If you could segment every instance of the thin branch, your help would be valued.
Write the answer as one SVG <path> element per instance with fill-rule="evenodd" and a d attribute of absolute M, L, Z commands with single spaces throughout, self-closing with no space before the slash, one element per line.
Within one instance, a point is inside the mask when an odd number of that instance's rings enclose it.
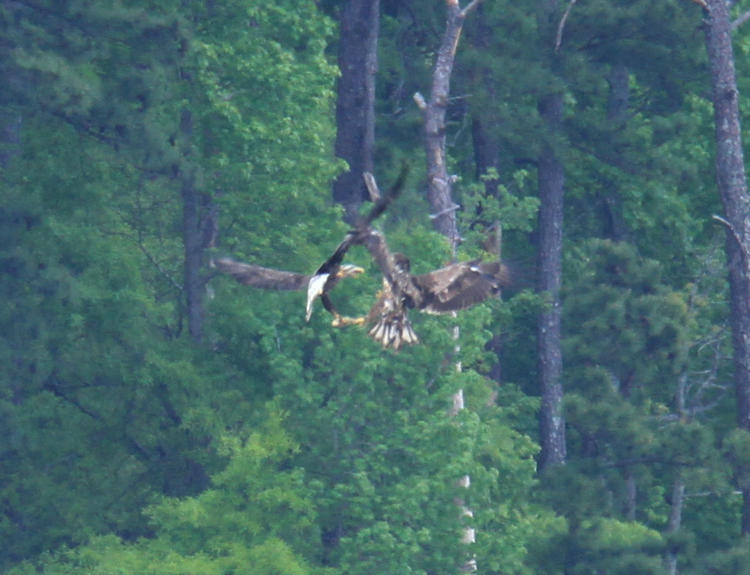
<path fill-rule="evenodd" d="M 748 10 L 734 20 L 731 24 L 730 28 L 733 32 L 743 24 L 750 19 L 750 10 Z"/>
<path fill-rule="evenodd" d="M 555 46 L 554 51 L 558 52 L 560 48 L 562 42 L 562 38 L 565 26 L 570 13 L 577 0 L 570 0 L 568 5 L 562 17 L 558 26 L 556 37 Z"/>
<path fill-rule="evenodd" d="M 462 9 L 460 13 L 460 17 L 465 17 L 480 4 L 483 0 L 472 0 L 467 6 Z"/>
<path fill-rule="evenodd" d="M 712 218 L 727 227 L 730 232 L 737 243 L 739 248 L 746 263 L 750 260 L 750 254 L 747 253 L 747 250 L 741 238 L 736 230 L 730 222 L 724 218 L 718 215 L 714 214 Z"/>
<path fill-rule="evenodd" d="M 81 412 L 93 419 L 100 422 L 104 421 L 102 417 L 97 413 L 85 407 L 76 399 L 65 394 L 58 381 L 53 373 L 43 387 L 57 397 L 69 403 L 75 407 Z"/>

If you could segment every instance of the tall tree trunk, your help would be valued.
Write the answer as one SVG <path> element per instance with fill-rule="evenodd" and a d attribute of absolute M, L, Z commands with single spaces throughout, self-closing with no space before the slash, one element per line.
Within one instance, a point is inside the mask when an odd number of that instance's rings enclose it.
<path fill-rule="evenodd" d="M 206 247 L 205 234 L 206 227 L 203 211 L 205 200 L 196 186 L 195 167 L 192 163 L 193 116 L 189 109 L 184 109 L 180 120 L 181 161 L 177 169 L 183 210 L 182 221 L 184 255 L 184 267 L 183 290 L 187 310 L 188 328 L 191 339 L 196 342 L 200 342 L 203 335 L 205 281 L 201 273 L 204 247 Z"/>
<path fill-rule="evenodd" d="M 336 115 L 337 131 L 335 146 L 335 154 L 348 162 L 349 169 L 337 178 L 333 186 L 333 200 L 344 206 L 347 221 L 352 222 L 362 201 L 368 197 L 363 181 L 363 172 L 373 172 L 375 127 L 375 79 L 377 68 L 377 51 L 379 27 L 379 0 L 347 0 L 341 15 L 338 60 L 341 73 L 338 84 Z"/>
<path fill-rule="evenodd" d="M 21 149 L 20 143 L 22 122 L 22 117 L 20 113 L 9 109 L 4 109 L 0 115 L 0 169 L 4 170 L 7 169 L 12 159 L 20 153 Z"/>
<path fill-rule="evenodd" d="M 471 125 L 473 150 L 477 179 L 482 178 L 491 168 L 500 173 L 500 147 L 499 143 L 500 123 L 494 106 L 486 105 L 487 100 L 496 101 L 498 97 L 495 89 L 497 80 L 490 71 L 484 71 L 479 79 L 480 91 L 485 92 L 486 96 L 480 99 L 478 105 L 472 107 Z M 474 42 L 476 49 L 485 52 L 490 49 L 490 40 L 494 31 L 485 18 L 484 8 L 481 4 L 477 9 L 477 15 L 472 20 L 474 31 Z M 483 181 L 486 195 L 494 197 L 498 195 L 499 179 L 487 179 Z"/>
<path fill-rule="evenodd" d="M 738 426 L 750 432 L 750 199 L 748 195 L 742 146 L 737 85 L 731 36 L 731 24 L 729 10 L 725 0 L 707 0 L 704 10 L 704 30 L 711 77 L 716 137 L 716 171 L 718 187 L 728 225 L 726 245 L 729 269 L 731 320 L 734 357 L 734 377 L 736 396 Z M 750 533 L 750 485 L 741 485 L 743 500 L 743 509 L 741 530 L 744 535 Z"/>
<path fill-rule="evenodd" d="M 537 333 L 538 375 L 540 379 L 541 399 L 540 426 L 541 450 L 538 466 L 540 473 L 550 466 L 564 463 L 566 459 L 566 443 L 563 404 L 561 336 L 561 304 L 560 299 L 562 244 L 564 175 L 563 166 L 557 154 L 553 143 L 561 129 L 563 110 L 563 92 L 556 92 L 543 97 L 539 103 L 539 111 L 547 132 L 538 162 L 538 181 L 540 204 L 538 225 L 537 291 L 544 297 L 545 306 L 539 317 Z M 552 53 L 554 45 L 555 16 L 557 12 L 557 0 L 541 0 L 538 18 L 541 42 L 544 52 L 549 53 L 549 66 L 553 67 L 558 56 Z"/>
<path fill-rule="evenodd" d="M 432 212 L 431 216 L 435 229 L 451 241 L 456 241 L 458 237 L 456 222 L 456 207 L 452 198 L 452 180 L 448 173 L 445 158 L 445 118 L 450 90 L 450 83 L 456 51 L 466 15 L 478 5 L 478 1 L 474 0 L 462 9 L 457 0 L 446 0 L 446 26 L 436 59 L 429 101 L 425 101 L 421 94 L 415 94 L 415 101 L 423 112 L 425 125 L 425 147 L 427 158 L 427 167 L 428 185 L 427 196 Z"/>
<path fill-rule="evenodd" d="M 486 105 L 487 100 L 496 101 L 495 79 L 490 71 L 486 71 L 479 80 L 480 85 L 479 89 L 487 94 L 478 105 L 473 106 L 471 120 L 472 143 L 476 178 L 481 179 L 492 170 L 499 176 L 500 170 L 500 148 L 499 137 L 501 126 L 493 106 Z M 483 4 L 477 8 L 477 16 L 471 20 L 474 24 L 474 43 L 477 50 L 486 51 L 490 49 L 490 39 L 494 31 L 484 18 Z M 489 377 L 498 384 L 502 383 L 502 362 L 503 340 L 502 334 L 498 331 L 486 345 L 486 349 L 495 355 L 496 362 L 489 370 Z M 497 198 L 499 194 L 500 180 L 496 178 L 484 178 L 482 182 L 487 196 Z M 501 225 L 497 223 L 495 238 L 489 240 L 492 245 L 490 250 L 500 258 L 501 241 Z"/>
<path fill-rule="evenodd" d="M 607 106 L 607 116 L 608 124 L 617 130 L 626 122 L 628 113 L 630 96 L 630 88 L 629 84 L 630 74 L 628 68 L 621 64 L 616 64 L 611 69 L 607 79 L 609 86 L 609 92 Z M 627 229 L 623 217 L 622 198 L 619 189 L 608 186 L 601 199 L 606 220 L 605 237 L 609 237 L 615 241 L 624 241 L 627 236 Z"/>
<path fill-rule="evenodd" d="M 474 0 L 462 9 L 457 0 L 446 0 L 446 25 L 433 72 L 430 98 L 428 102 L 419 94 L 415 94 L 415 101 L 424 114 L 424 128 L 428 181 L 428 200 L 430 204 L 435 229 L 447 238 L 451 246 L 453 259 L 455 259 L 458 242 L 455 207 L 452 197 L 452 179 L 447 175 L 445 140 L 445 116 L 450 89 L 450 82 L 458 43 L 466 16 L 472 10 L 478 5 L 479 1 Z M 463 389 L 459 389 L 453 397 L 452 415 L 458 414 L 464 407 Z M 457 498 L 456 502 L 461 518 L 473 518 L 473 513 L 464 503 L 463 498 Z M 475 529 L 469 526 L 464 529 L 461 541 L 465 544 L 475 543 Z M 473 572 L 477 570 L 477 563 L 475 557 L 469 557 L 461 568 L 461 572 Z M 454 329 L 455 349 L 456 356 L 460 354 L 459 329 L 457 325 Z M 459 479 L 459 485 L 468 489 L 472 483 L 468 474 Z M 458 373 L 463 369 L 459 359 L 455 366 Z"/>

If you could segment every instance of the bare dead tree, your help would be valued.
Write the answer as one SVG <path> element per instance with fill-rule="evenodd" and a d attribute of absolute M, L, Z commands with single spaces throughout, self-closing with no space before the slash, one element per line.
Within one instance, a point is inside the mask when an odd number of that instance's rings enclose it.
<path fill-rule="evenodd" d="M 702 4 L 703 8 L 705 38 L 711 79 L 715 124 L 717 186 L 722 201 L 727 229 L 726 248 L 729 270 L 731 321 L 734 358 L 734 380 L 736 397 L 738 427 L 750 431 L 750 268 L 747 264 L 747 255 L 750 251 L 750 197 L 748 193 L 744 161 L 739 110 L 739 100 L 731 35 L 732 27 L 728 6 L 724 0 L 705 0 Z M 743 534 L 750 533 L 750 485 L 739 485 L 743 496 L 743 508 L 741 530 Z"/>
<path fill-rule="evenodd" d="M 446 24 L 433 71 L 429 101 L 418 93 L 414 95 L 414 100 L 423 113 L 428 185 L 427 195 L 431 210 L 431 217 L 435 229 L 449 240 L 453 257 L 455 260 L 459 237 L 456 218 L 457 204 L 453 201 L 452 192 L 453 178 L 448 174 L 446 158 L 446 129 L 445 120 L 450 91 L 450 82 L 458 44 L 466 16 L 479 5 L 482 0 L 473 0 L 462 8 L 457 0 L 445 0 L 446 8 Z M 455 415 L 464 408 L 463 390 L 459 390 L 454 394 L 451 414 Z M 462 518 L 472 518 L 473 514 L 460 497 L 456 502 Z M 470 526 L 465 528 L 462 540 L 465 544 L 475 543 L 475 530 Z M 473 572 L 478 569 L 475 557 L 470 557 L 462 568 L 462 572 Z M 467 489 L 470 485 L 470 476 L 465 474 L 458 483 Z M 459 333 L 457 325 L 454 329 L 455 351 L 457 355 L 460 350 L 458 342 Z M 462 368 L 460 360 L 456 362 L 456 369 L 460 372 Z"/>
<path fill-rule="evenodd" d="M 452 198 L 452 179 L 447 170 L 445 150 L 445 139 L 446 131 L 445 120 L 450 91 L 450 82 L 454 64 L 456 51 L 466 16 L 479 5 L 482 0 L 473 0 L 462 9 L 457 0 L 445 0 L 446 8 L 446 25 L 437 55 L 432 77 L 432 83 L 429 100 L 425 99 L 419 92 L 413 98 L 423 113 L 424 121 L 428 184 L 427 196 L 432 212 L 431 216 L 435 229 L 454 243 L 458 240 L 456 221 L 456 211 L 457 207 Z"/>

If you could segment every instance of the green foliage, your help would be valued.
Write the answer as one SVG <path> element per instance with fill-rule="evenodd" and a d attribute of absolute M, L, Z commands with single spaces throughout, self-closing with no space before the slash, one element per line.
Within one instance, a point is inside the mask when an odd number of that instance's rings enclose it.
<path fill-rule="evenodd" d="M 260 574 L 288 573 L 294 575 L 304 575 L 317 572 L 310 567 L 305 555 L 311 555 L 316 537 L 315 512 L 301 470 L 287 468 L 296 447 L 281 427 L 279 414 L 269 413 L 263 428 L 253 431 L 243 438 L 237 435 L 227 438 L 220 451 L 229 461 L 225 469 L 213 477 L 211 486 L 196 497 L 184 499 L 166 498 L 146 510 L 157 537 L 129 544 L 111 535 L 93 538 L 86 546 L 61 552 L 56 557 L 44 557 L 32 568 L 30 563 L 14 568 L 10 573 L 22 575 L 30 570 L 52 575 L 85 571 L 94 575 L 125 574 L 203 573 L 208 575 L 225 573 Z"/>
<path fill-rule="evenodd" d="M 0 571 L 21 574 L 431 573 L 456 571 L 472 556 L 486 573 L 662 573 L 664 552 L 675 553 L 682 573 L 745 573 L 748 543 L 739 537 L 740 499 L 735 492 L 750 482 L 747 432 L 735 429 L 721 229 L 709 217 L 720 210 L 714 189 L 711 105 L 705 98 L 701 43 L 694 40 L 700 9 L 690 3 L 592 0 L 572 7 L 553 66 L 550 46 L 540 45 L 536 2 L 484 2 L 466 21 L 447 109 L 447 142 L 462 235 L 459 258 L 489 257 L 494 222 L 503 224 L 503 257 L 518 258 L 512 291 L 452 318 L 411 315 L 422 345 L 385 353 L 358 327 L 334 330 L 322 309 L 303 321 L 304 293 L 253 291 L 204 270 L 213 298 L 207 303 L 204 347 L 186 341 L 182 264 L 184 248 L 181 194 L 188 180 L 199 195 L 201 216 L 218 213 L 219 237 L 200 229 L 211 250 L 269 266 L 311 273 L 347 232 L 329 198 L 329 182 L 342 167 L 333 157 L 336 30 L 333 21 L 343 2 L 69 2 L 4 3 L 0 9 L 3 91 L 0 95 L 0 349 L 0 529 Z M 568 463 L 537 479 L 536 317 L 544 303 L 528 290 L 535 244 L 537 154 L 546 134 L 536 106 L 541 96 L 562 91 L 566 105 L 563 131 L 551 140 L 565 165 L 566 193 L 563 321 Z M 381 186 L 404 160 L 423 166 L 421 113 L 410 100 L 415 91 L 427 92 L 444 18 L 439 2 L 383 0 L 379 50 L 377 172 Z M 408 253 L 418 274 L 442 265 L 452 257 L 447 241 L 429 229 L 421 170 L 414 168 L 404 192 L 382 220 L 391 248 Z M 355 248 L 347 257 L 369 269 L 365 277 L 341 283 L 332 297 L 348 315 L 366 314 L 381 280 L 365 249 Z M 612 113 L 613 73 L 625 67 L 629 79 L 626 114 Z M 687 487 L 681 528 L 668 534 L 674 485 Z M 461 388 L 468 409 L 451 416 L 452 396 Z M 747 29 L 734 33 L 738 55 L 748 52 Z M 476 544 L 459 543 L 466 526 L 476 528 Z M 480 151 L 495 156 L 478 170 Z M 480 124 L 491 143 L 481 150 Z M 563 2 L 550 25 L 561 22 Z M 474 515 L 461 515 L 459 499 Z"/>

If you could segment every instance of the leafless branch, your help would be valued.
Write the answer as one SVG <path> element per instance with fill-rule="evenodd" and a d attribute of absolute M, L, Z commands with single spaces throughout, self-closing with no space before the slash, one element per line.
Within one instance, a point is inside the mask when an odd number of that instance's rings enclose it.
<path fill-rule="evenodd" d="M 734 31 L 747 21 L 750 20 L 750 10 L 748 10 L 732 21 L 731 26 L 731 30 Z"/>
<path fill-rule="evenodd" d="M 744 259 L 746 267 L 750 261 L 750 254 L 748 254 L 744 244 L 740 236 L 737 231 L 734 227 L 729 221 L 722 217 L 718 215 L 714 214 L 711 218 L 717 221 L 724 225 L 730 232 L 737 243 Z"/>
<path fill-rule="evenodd" d="M 562 17 L 558 26 L 556 37 L 555 46 L 555 52 L 558 52 L 562 42 L 562 37 L 567 20 L 571 11 L 577 0 L 570 0 L 566 9 Z"/>
<path fill-rule="evenodd" d="M 472 0 L 468 5 L 461 10 L 460 17 L 464 17 L 479 5 L 483 0 Z"/>

